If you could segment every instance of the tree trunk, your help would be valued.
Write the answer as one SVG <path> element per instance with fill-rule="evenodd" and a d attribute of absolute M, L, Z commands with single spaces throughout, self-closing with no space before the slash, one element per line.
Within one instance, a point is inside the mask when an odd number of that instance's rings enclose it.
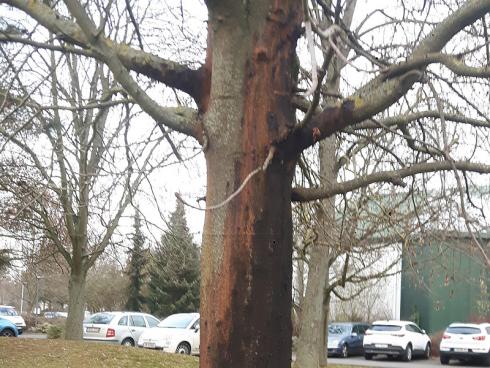
<path fill-rule="evenodd" d="M 78 272 L 72 269 L 70 276 L 68 288 L 69 293 L 68 312 L 65 328 L 65 339 L 70 340 L 81 340 L 83 336 L 82 324 L 84 317 L 86 297 L 85 293 L 86 289 L 86 274 L 82 271 Z"/>
<path fill-rule="evenodd" d="M 207 171 L 207 206 L 216 205 L 231 195 L 253 171 L 262 166 L 270 153 L 275 154 L 267 168 L 253 176 L 240 193 L 225 205 L 206 212 L 203 239 L 202 267 L 200 367 L 212 368 L 263 367 L 290 367 L 291 357 L 292 222 L 291 215 L 291 185 L 296 159 L 285 154 L 278 144 L 289 132 L 295 121 L 295 113 L 290 102 L 293 90 L 292 66 L 301 18 L 301 3 L 296 0 L 276 1 L 241 1 L 209 1 L 210 13 L 210 39 L 207 45 L 212 45 L 212 75 L 209 105 L 204 117 L 204 126 L 208 140 L 206 153 Z"/>
<path fill-rule="evenodd" d="M 327 351 L 326 338 L 328 319 L 328 315 L 325 315 L 325 302 L 329 302 L 326 287 L 329 275 L 329 264 L 333 247 L 338 240 L 335 236 L 335 217 L 334 199 L 328 199 L 323 201 L 317 212 L 317 219 L 318 236 L 316 244 L 311 248 L 308 278 L 305 297 L 303 304 L 300 333 L 297 343 L 297 350 L 295 368 L 315 368 L 321 365 L 326 366 L 327 358 Z M 334 166 L 335 160 L 335 135 L 322 142 L 320 146 L 320 173 L 326 185 L 331 182 L 332 177 L 335 178 Z"/>

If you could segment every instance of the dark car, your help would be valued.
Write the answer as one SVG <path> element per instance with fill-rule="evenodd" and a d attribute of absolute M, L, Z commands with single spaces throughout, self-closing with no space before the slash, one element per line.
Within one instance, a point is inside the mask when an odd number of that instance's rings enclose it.
<path fill-rule="evenodd" d="M 347 322 L 345 323 L 333 323 L 328 326 L 328 338 L 327 347 L 328 355 L 337 355 L 343 357 L 347 357 L 350 355 L 364 355 L 363 342 L 365 331 L 369 328 L 369 324 L 365 323 L 355 323 Z"/>

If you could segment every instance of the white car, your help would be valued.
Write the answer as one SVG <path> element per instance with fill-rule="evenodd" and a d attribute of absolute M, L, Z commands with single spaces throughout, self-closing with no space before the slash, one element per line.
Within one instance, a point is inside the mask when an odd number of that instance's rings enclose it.
<path fill-rule="evenodd" d="M 440 345 L 440 360 L 441 364 L 448 364 L 451 359 L 465 360 L 478 359 L 482 360 L 490 367 L 490 323 L 475 324 L 459 323 L 453 323 L 448 326 L 443 335 Z"/>
<path fill-rule="evenodd" d="M 15 324 L 18 330 L 19 334 L 23 334 L 22 333 L 26 328 L 26 324 L 23 318 L 19 315 L 18 314 L 14 307 L 5 305 L 0 305 L 0 317 L 9 321 Z"/>
<path fill-rule="evenodd" d="M 138 341 L 138 346 L 151 349 L 160 349 L 166 352 L 185 354 L 190 354 L 199 355 L 200 342 L 199 325 L 200 317 L 198 313 L 182 313 L 171 315 L 160 322 L 158 326 L 145 331 L 140 337 Z"/>
<path fill-rule="evenodd" d="M 112 343 L 128 346 L 134 346 L 143 332 L 148 329 L 157 325 L 160 321 L 152 315 L 136 312 L 104 312 L 91 315 L 88 319 L 83 322 L 83 339 L 85 340 Z"/>
<path fill-rule="evenodd" d="M 372 325 L 366 332 L 363 342 L 365 360 L 370 360 L 374 355 L 381 354 L 391 357 L 400 357 L 405 361 L 411 361 L 414 355 L 420 355 L 429 360 L 431 353 L 431 341 L 429 336 L 413 322 L 407 321 L 393 321 L 375 321 Z"/>

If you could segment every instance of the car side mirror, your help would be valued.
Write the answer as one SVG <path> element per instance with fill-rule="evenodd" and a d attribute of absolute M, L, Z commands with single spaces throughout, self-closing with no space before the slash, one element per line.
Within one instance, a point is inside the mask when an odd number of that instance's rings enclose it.
<path fill-rule="evenodd" d="M 195 327 L 194 331 L 196 332 L 194 333 L 198 333 L 199 331 L 199 327 Z"/>
<path fill-rule="evenodd" d="M 422 333 L 425 334 L 426 334 L 426 332 L 423 328 L 422 330 Z"/>

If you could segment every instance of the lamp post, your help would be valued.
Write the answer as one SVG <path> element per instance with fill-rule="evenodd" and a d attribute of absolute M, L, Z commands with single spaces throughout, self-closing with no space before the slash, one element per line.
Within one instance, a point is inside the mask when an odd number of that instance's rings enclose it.
<path fill-rule="evenodd" d="M 20 313 L 22 316 L 23 312 L 23 308 L 24 296 L 24 284 L 25 283 L 21 282 L 21 294 L 20 309 Z"/>

